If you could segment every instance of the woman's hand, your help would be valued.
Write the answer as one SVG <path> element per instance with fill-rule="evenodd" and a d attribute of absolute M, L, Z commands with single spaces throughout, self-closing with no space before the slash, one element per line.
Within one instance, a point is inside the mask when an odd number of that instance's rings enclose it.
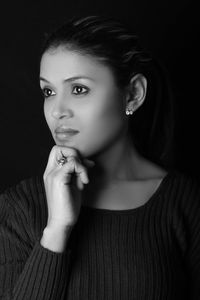
<path fill-rule="evenodd" d="M 63 147 L 55 145 L 51 150 L 46 168 L 43 177 L 45 188 L 47 200 L 48 208 L 48 220 L 47 227 L 50 228 L 54 227 L 65 228 L 72 226 L 77 222 L 82 202 L 81 193 L 84 187 L 89 181 L 88 175 L 86 167 L 90 167 L 94 165 L 94 162 L 84 159 L 83 161 L 85 165 L 82 163 L 78 153 L 76 149 L 67 147 Z M 58 165 L 58 160 L 62 158 L 62 154 L 68 158 L 66 163 L 63 165 Z"/>

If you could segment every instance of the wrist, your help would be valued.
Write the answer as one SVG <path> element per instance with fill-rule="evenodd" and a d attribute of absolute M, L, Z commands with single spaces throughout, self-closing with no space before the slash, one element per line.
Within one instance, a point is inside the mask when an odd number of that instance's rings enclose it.
<path fill-rule="evenodd" d="M 71 233 L 73 227 L 71 226 L 64 226 L 60 224 L 53 224 L 46 226 L 44 230 L 43 231 L 43 235 L 40 241 L 40 244 L 44 247 L 52 251 L 57 252 L 63 252 L 66 247 L 67 242 Z"/>

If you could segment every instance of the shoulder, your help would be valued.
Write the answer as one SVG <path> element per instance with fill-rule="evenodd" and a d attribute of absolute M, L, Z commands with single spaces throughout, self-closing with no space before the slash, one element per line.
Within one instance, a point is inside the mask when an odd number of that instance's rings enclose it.
<path fill-rule="evenodd" d="M 27 223 L 34 222 L 35 219 L 42 218 L 47 211 L 46 202 L 45 190 L 43 182 L 43 179 L 41 175 L 36 175 L 31 177 L 24 179 L 15 185 L 9 187 L 0 194 L 0 218 L 4 217 L 9 214 L 10 218 L 14 217 L 23 218 Z"/>
<path fill-rule="evenodd" d="M 175 170 L 172 174 L 171 172 L 171 177 L 169 177 L 168 184 L 165 191 L 165 196 L 169 205 L 169 209 L 173 216 L 173 220 L 181 220 L 186 225 L 190 225 L 196 222 L 200 224 L 200 180 L 195 175 L 189 174 L 185 172 Z"/>
<path fill-rule="evenodd" d="M 190 174 L 186 172 L 180 171 L 176 169 L 174 169 L 169 172 L 165 179 L 168 183 L 165 191 L 166 195 L 167 195 L 173 198 L 177 199 L 177 202 L 181 202 L 183 205 L 187 205 L 188 201 L 188 199 L 193 199 L 193 200 L 197 199 L 200 195 L 200 179 L 194 175 Z"/>
<path fill-rule="evenodd" d="M 168 182 L 167 188 L 165 194 L 167 206 L 167 215 L 170 216 L 170 224 L 171 240 L 178 248 L 182 257 L 188 265 L 189 269 L 193 268 L 197 270 L 200 266 L 200 259 L 199 261 L 200 253 L 200 186 L 200 182 L 199 178 L 194 175 L 189 174 L 185 172 L 175 171 Z"/>
<path fill-rule="evenodd" d="M 176 195 L 176 198 L 186 199 L 191 198 L 198 198 L 200 195 L 200 179 L 196 177 L 196 176 L 182 171 L 174 170 L 171 172 L 171 176 L 169 176 L 171 180 L 169 180 L 169 188 L 174 195 Z"/>
<path fill-rule="evenodd" d="M 43 180 L 41 176 L 42 175 L 36 175 L 25 179 L 23 179 L 15 185 L 11 186 L 7 188 L 1 193 L 0 198 L 2 201 L 2 198 L 6 198 L 9 203 L 10 206 L 16 206 L 21 204 L 22 206 L 24 203 L 24 201 L 28 203 L 29 202 L 33 201 L 42 195 L 43 197 L 44 191 L 44 187 Z"/>

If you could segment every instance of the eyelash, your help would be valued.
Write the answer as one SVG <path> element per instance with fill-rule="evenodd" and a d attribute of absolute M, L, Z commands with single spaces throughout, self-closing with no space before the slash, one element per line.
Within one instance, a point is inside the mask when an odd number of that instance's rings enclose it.
<path fill-rule="evenodd" d="M 81 88 L 86 89 L 86 92 L 80 93 L 75 93 L 75 95 L 80 95 L 87 94 L 89 91 L 89 89 L 81 85 L 75 85 L 74 87 L 73 85 L 73 90 L 72 91 L 76 88 Z M 49 98 L 50 97 L 55 95 L 47 95 L 49 96 L 45 95 L 45 90 L 52 91 L 50 88 L 46 87 L 42 89 L 43 95 L 45 98 Z"/>

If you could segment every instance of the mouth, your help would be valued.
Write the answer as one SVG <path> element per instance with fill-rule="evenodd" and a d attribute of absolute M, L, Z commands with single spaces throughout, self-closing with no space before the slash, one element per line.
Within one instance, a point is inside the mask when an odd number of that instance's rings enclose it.
<path fill-rule="evenodd" d="M 79 133 L 79 131 L 71 129 L 58 129 L 56 130 L 55 131 L 55 136 L 57 140 L 63 141 L 68 140 Z"/>

